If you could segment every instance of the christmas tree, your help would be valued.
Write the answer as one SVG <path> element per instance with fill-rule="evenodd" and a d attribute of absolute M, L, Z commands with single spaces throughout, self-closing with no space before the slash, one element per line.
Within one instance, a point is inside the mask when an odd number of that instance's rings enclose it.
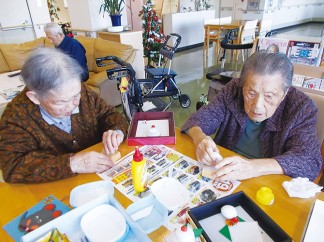
<path fill-rule="evenodd" d="M 159 51 L 163 42 L 165 41 L 164 35 L 160 29 L 161 21 L 158 17 L 155 10 L 153 9 L 153 5 L 151 1 L 152 0 L 148 0 L 144 6 L 143 4 L 143 9 L 140 11 L 139 16 L 141 16 L 142 21 L 143 37 L 144 57 L 148 57 L 148 62 L 149 66 L 152 62 L 156 64 L 159 60 Z"/>

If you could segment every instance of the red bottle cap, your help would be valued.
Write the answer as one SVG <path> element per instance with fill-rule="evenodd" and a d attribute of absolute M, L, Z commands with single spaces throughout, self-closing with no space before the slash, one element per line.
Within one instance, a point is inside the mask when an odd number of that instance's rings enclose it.
<path fill-rule="evenodd" d="M 143 160 L 143 155 L 140 151 L 138 147 L 136 147 L 135 152 L 133 156 L 133 160 L 136 162 L 139 162 Z"/>

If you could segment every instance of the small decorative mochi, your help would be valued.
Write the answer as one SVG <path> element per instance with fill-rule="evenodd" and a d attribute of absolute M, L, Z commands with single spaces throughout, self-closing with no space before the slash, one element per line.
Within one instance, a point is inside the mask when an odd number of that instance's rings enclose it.
<path fill-rule="evenodd" d="M 196 241 L 195 236 L 193 229 L 189 226 L 184 225 L 180 227 L 179 227 L 167 237 L 165 241 L 168 242 L 194 242 Z"/>
<path fill-rule="evenodd" d="M 152 125 L 150 129 L 149 127 L 148 134 L 146 135 L 151 136 L 160 136 L 160 132 L 159 131 L 155 126 L 156 125 Z"/>
<path fill-rule="evenodd" d="M 236 207 L 234 207 L 230 205 L 224 205 L 221 209 L 221 214 L 227 219 L 231 219 L 237 217 L 237 212 L 235 208 Z"/>

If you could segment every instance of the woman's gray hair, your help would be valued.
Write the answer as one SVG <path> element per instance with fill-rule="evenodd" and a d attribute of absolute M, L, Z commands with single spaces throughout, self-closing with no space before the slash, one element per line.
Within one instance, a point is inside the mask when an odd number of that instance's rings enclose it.
<path fill-rule="evenodd" d="M 292 84 L 293 72 L 293 66 L 292 64 L 285 54 L 279 52 L 277 53 L 268 52 L 264 50 L 260 50 L 251 55 L 244 64 L 240 75 L 240 79 L 244 82 L 246 79 L 248 74 L 251 73 L 259 75 L 272 75 L 270 76 L 279 75 L 283 78 L 283 86 L 285 93 Z"/>
<path fill-rule="evenodd" d="M 51 90 L 56 90 L 63 86 L 69 82 L 77 80 L 81 82 L 81 75 L 83 70 L 77 61 L 68 55 L 59 50 L 55 48 L 36 48 L 31 54 L 25 62 L 21 70 L 21 76 L 28 89 L 36 92 L 38 96 L 42 98 Z"/>
<path fill-rule="evenodd" d="M 45 24 L 44 29 L 44 30 L 46 33 L 50 33 L 54 35 L 58 35 L 59 34 L 64 35 L 62 28 L 56 23 L 52 22 Z"/>

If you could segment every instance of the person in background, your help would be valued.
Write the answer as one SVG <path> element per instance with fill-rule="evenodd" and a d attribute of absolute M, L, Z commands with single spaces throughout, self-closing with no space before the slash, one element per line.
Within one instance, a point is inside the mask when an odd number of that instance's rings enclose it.
<path fill-rule="evenodd" d="M 50 22 L 52 23 L 47 23 L 44 27 L 44 29 L 46 36 L 50 41 L 53 44 L 59 49 L 69 55 L 73 58 L 78 61 L 83 70 L 81 79 L 83 82 L 88 80 L 89 77 L 89 73 L 87 65 L 86 51 L 82 44 L 75 39 L 69 37 L 65 35 L 64 34 L 62 28 L 56 23 Z"/>
<path fill-rule="evenodd" d="M 232 79 L 208 105 L 204 106 L 189 118 L 180 130 L 191 137 L 196 147 L 196 155 L 198 160 L 206 165 L 216 167 L 213 175 L 215 179 L 229 180 L 236 179 L 240 180 L 270 174 L 283 174 L 293 177 L 307 177 L 313 181 L 319 173 L 323 162 L 320 150 L 320 144 L 317 138 L 316 126 L 318 110 L 314 102 L 306 95 L 292 86 L 293 66 L 284 53 L 274 53 L 262 50 L 254 53 L 244 64 L 239 79 Z M 222 146 L 241 155 L 232 157 L 222 158 L 216 145 Z M 209 136 L 216 132 L 214 139 Z"/>
<path fill-rule="evenodd" d="M 11 183 L 35 183 L 46 182 L 74 176 L 79 173 L 90 173 L 101 172 L 115 165 L 107 154 L 113 154 L 117 150 L 127 133 L 128 125 L 127 119 L 112 106 L 108 106 L 99 96 L 80 81 L 82 69 L 76 60 L 56 48 L 39 48 L 34 50 L 21 69 L 21 76 L 26 86 L 24 90 L 8 104 L 0 121 L 0 162 L 4 180 Z M 94 151 L 84 152 L 80 151 L 102 141 L 105 152 L 100 153 Z"/>

